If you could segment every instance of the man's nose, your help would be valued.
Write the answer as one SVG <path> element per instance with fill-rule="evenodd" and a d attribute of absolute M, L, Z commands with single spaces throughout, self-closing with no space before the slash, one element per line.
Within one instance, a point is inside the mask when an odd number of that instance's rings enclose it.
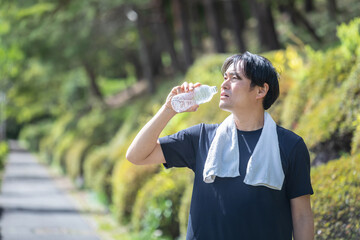
<path fill-rule="evenodd" d="M 224 79 L 223 83 L 221 84 L 221 88 L 226 89 L 228 89 L 229 85 L 229 79 Z"/>

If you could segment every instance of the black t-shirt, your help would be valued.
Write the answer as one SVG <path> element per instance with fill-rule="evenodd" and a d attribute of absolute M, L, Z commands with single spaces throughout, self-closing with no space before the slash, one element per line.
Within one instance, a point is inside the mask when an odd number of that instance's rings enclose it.
<path fill-rule="evenodd" d="M 238 130 L 239 149 L 241 158 L 239 166 L 240 176 L 233 178 L 225 178 L 217 177 L 213 183 L 203 183 L 203 170 L 208 151 L 215 134 L 218 125 L 200 124 L 159 139 L 166 161 L 165 167 L 187 167 L 193 170 L 195 174 L 194 183 L 187 234 L 187 240 L 210 240 L 254 240 L 261 239 L 292 240 L 292 221 L 290 203 L 290 199 L 309 194 L 313 194 L 310 178 L 310 160 L 308 151 L 303 139 L 290 131 L 278 126 L 277 129 L 282 165 L 285 175 L 284 183 L 281 191 L 272 189 L 262 186 L 250 186 L 243 182 L 245 176 L 248 161 L 260 136 L 262 129 L 249 132 Z"/>

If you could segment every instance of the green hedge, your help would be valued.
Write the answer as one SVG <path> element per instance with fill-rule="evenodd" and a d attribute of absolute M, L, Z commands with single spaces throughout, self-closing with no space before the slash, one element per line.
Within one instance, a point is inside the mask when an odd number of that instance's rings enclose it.
<path fill-rule="evenodd" d="M 6 158 L 9 152 L 9 147 L 7 142 L 5 141 L 0 141 L 0 173 L 3 173 L 2 172 L 5 166 L 6 160 Z M 2 178 L 2 174 L 1 174 L 0 174 L 0 178 Z"/>
<path fill-rule="evenodd" d="M 113 177 L 113 200 L 114 204 L 113 207 L 113 211 L 120 223 L 124 224 L 128 224 L 131 218 L 131 214 L 133 213 L 134 209 L 133 209 L 136 198 L 138 192 L 146 183 L 151 177 L 159 171 L 160 166 L 156 165 L 146 166 L 136 166 L 126 160 L 118 161 L 118 162 L 114 170 Z"/>
<path fill-rule="evenodd" d="M 70 178 L 74 180 L 81 181 L 83 177 L 83 169 L 82 167 L 84 163 L 86 157 L 88 153 L 92 146 L 86 139 L 76 139 L 75 137 L 75 139 L 69 148 L 66 154 L 65 158 L 65 162 L 67 173 Z M 79 187 L 83 185 L 78 182 L 80 184 Z"/>
<path fill-rule="evenodd" d="M 187 232 L 188 221 L 190 210 L 191 201 L 192 197 L 193 186 L 192 181 L 186 187 L 186 188 L 181 199 L 181 203 L 179 213 L 180 234 L 180 236 L 182 236 L 184 240 L 185 239 Z"/>
<path fill-rule="evenodd" d="M 352 141 L 352 143 L 351 148 L 352 146 L 351 153 L 353 154 L 360 153 L 360 114 L 359 114 L 356 121 L 355 120 L 353 125 L 357 127 L 356 128 Z"/>
<path fill-rule="evenodd" d="M 360 239 L 360 153 L 358 155 L 343 157 L 338 160 L 330 162 L 327 164 L 313 169 L 311 176 L 314 190 L 314 195 L 312 198 L 312 205 L 314 214 L 316 239 L 342 239 L 351 240 Z"/>
<path fill-rule="evenodd" d="M 339 25 L 337 33 L 340 41 L 340 46 L 324 51 L 316 51 L 308 47 L 304 53 L 305 61 L 304 68 L 299 72 L 295 72 L 299 74 L 298 79 L 285 100 L 284 108 L 282 113 L 281 120 L 284 127 L 296 129 L 298 123 L 303 116 L 309 114 L 314 110 L 316 112 L 318 109 L 313 110 L 330 94 L 334 95 L 334 91 L 340 87 L 349 76 L 360 54 L 360 36 L 359 32 L 360 18 L 356 18 L 348 24 Z M 311 143 L 316 142 L 309 139 Z M 323 134 L 321 131 L 319 134 Z"/>
<path fill-rule="evenodd" d="M 181 198 L 186 187 L 190 184 L 192 184 L 188 169 L 178 169 L 174 171 L 165 170 L 154 176 L 151 180 L 147 182 L 137 195 L 132 218 L 132 223 L 135 231 L 141 230 L 144 235 L 147 235 L 146 239 L 151 239 L 155 237 L 154 234 L 169 239 L 174 239 L 180 235 L 179 222 L 179 213 Z"/>
<path fill-rule="evenodd" d="M 33 124 L 27 125 L 22 129 L 19 135 L 19 138 L 21 141 L 29 151 L 34 152 L 38 152 L 41 139 L 45 137 L 48 133 L 50 130 L 52 126 L 52 121 L 43 121 Z"/>
<path fill-rule="evenodd" d="M 58 141 L 53 150 L 54 154 L 52 160 L 52 165 L 60 169 L 63 173 L 67 173 L 65 159 L 68 149 L 72 146 L 73 142 L 76 138 L 75 132 L 73 131 L 67 131 L 56 141 Z"/>
<path fill-rule="evenodd" d="M 48 163 L 52 163 L 54 158 L 55 150 L 55 148 L 58 144 L 63 135 L 65 134 L 67 130 L 73 128 L 76 124 L 76 120 L 75 115 L 69 112 L 58 118 L 53 124 L 46 135 L 42 138 L 39 141 L 39 146 L 40 156 L 41 160 L 46 162 Z"/>
<path fill-rule="evenodd" d="M 110 204 L 111 202 L 112 191 L 111 182 L 111 173 L 113 169 L 114 163 L 109 159 L 108 154 L 108 145 L 103 145 L 105 146 L 100 146 L 94 147 L 94 150 L 90 151 L 85 160 L 84 165 L 84 172 L 85 186 L 95 191 L 98 195 L 102 202 L 106 204 Z"/>
<path fill-rule="evenodd" d="M 305 109 L 301 113 L 295 129 L 297 133 L 305 138 L 308 145 L 311 148 L 322 142 L 324 142 L 332 138 L 336 134 L 345 134 L 354 130 L 352 123 L 355 119 L 356 114 L 359 112 L 358 97 L 358 74 L 360 70 L 360 61 L 358 62 L 348 62 L 351 67 L 346 69 L 347 73 L 343 73 L 341 77 L 333 84 L 326 79 L 321 81 L 329 83 L 323 86 L 330 89 L 326 90 L 323 90 L 323 95 L 319 94 L 320 90 L 309 90 L 308 94 L 311 96 L 307 102 Z M 339 56 L 332 58 L 326 58 L 326 62 L 334 62 L 338 61 Z M 326 75 L 324 71 L 322 75 Z M 297 87 L 301 88 L 304 86 L 299 86 Z"/>

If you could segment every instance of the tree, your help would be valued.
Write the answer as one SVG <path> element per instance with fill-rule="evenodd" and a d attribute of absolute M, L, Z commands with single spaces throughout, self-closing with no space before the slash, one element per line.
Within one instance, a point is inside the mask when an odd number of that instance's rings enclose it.
<path fill-rule="evenodd" d="M 206 19 L 208 28 L 211 36 L 214 41 L 215 49 L 218 53 L 222 53 L 225 52 L 225 46 L 224 41 L 222 37 L 221 28 L 220 26 L 218 17 L 214 6 L 214 1 L 212 0 L 203 0 L 203 3 L 205 7 Z"/>
<path fill-rule="evenodd" d="M 254 15 L 257 20 L 258 35 L 261 47 L 264 50 L 270 50 L 279 49 L 280 46 L 274 24 L 274 19 L 272 14 L 271 7 L 269 1 L 249 0 L 250 5 L 252 9 Z"/>
<path fill-rule="evenodd" d="M 337 5 L 336 0 L 327 0 L 327 5 L 329 16 L 332 19 L 336 19 L 336 16 L 338 9 L 337 10 Z"/>
<path fill-rule="evenodd" d="M 191 37 L 189 25 L 188 20 L 189 16 L 188 15 L 188 10 L 187 1 L 179 0 L 174 0 L 173 3 L 173 10 L 175 18 L 175 29 L 177 29 L 178 35 L 179 35 L 182 42 L 184 57 L 185 65 L 186 69 L 190 67 L 191 66 L 193 62 L 192 49 Z"/>
<path fill-rule="evenodd" d="M 5 20 L 11 28 L 0 40 L 5 49 L 12 45 L 16 44 L 23 57 L 17 63 L 23 70 L 14 76 L 1 79 L 2 85 L 9 85 L 8 89 L 9 111 L 14 114 L 18 113 L 19 121 L 28 121 L 41 115 L 55 115 L 59 113 L 58 109 L 66 106 L 65 110 L 78 110 L 80 105 L 74 102 L 74 94 L 78 94 L 77 99 L 81 98 L 82 105 L 91 105 L 98 101 L 102 102 L 104 95 L 101 90 L 98 81 L 100 77 L 107 78 L 118 78 L 125 77 L 128 73 L 126 67 L 129 63 L 128 58 L 135 64 L 139 62 L 134 55 L 138 52 L 137 45 L 137 38 L 128 39 L 134 31 L 134 25 L 130 30 L 126 24 L 125 14 L 117 14 L 124 11 L 123 6 L 117 7 L 113 1 L 86 1 L 81 0 L 74 2 L 58 0 L 37 2 L 9 1 L 1 2 L 0 18 Z M 82 81 L 77 84 L 67 84 L 78 80 Z M 83 90 L 90 93 L 83 94 Z M 66 99 L 70 103 L 64 103 Z M 83 80 L 87 80 L 87 85 Z"/>
<path fill-rule="evenodd" d="M 151 58 L 150 49 L 147 43 L 144 31 L 145 27 L 145 22 L 142 15 L 137 14 L 137 12 L 132 10 L 131 10 L 134 15 L 134 19 L 132 20 L 136 21 L 137 31 L 138 29 L 139 43 L 140 62 L 143 70 L 144 77 L 148 83 L 148 88 L 150 93 L 152 93 L 155 91 L 155 87 L 153 70 L 153 66 Z M 135 16 L 136 13 L 136 18 Z"/>
<path fill-rule="evenodd" d="M 294 25 L 298 25 L 304 27 L 309 33 L 317 42 L 321 42 L 322 40 L 321 39 L 316 32 L 315 29 L 306 18 L 300 11 L 296 9 L 294 0 L 282 0 L 278 2 L 280 11 L 285 12 L 289 15 L 291 20 Z"/>
<path fill-rule="evenodd" d="M 304 0 L 304 8 L 305 12 L 310 12 L 314 10 L 314 0 Z"/>
<path fill-rule="evenodd" d="M 166 48 L 171 58 L 171 62 L 174 69 L 177 70 L 183 71 L 184 69 L 179 63 L 176 51 L 174 47 L 174 40 L 166 17 L 165 12 L 164 0 L 153 0 L 152 2 L 152 6 L 153 12 L 152 17 L 155 25 L 155 30 L 157 33 L 158 38 L 156 38 L 159 43 Z"/>
<path fill-rule="evenodd" d="M 231 0 L 225 0 L 224 3 L 226 13 L 225 13 L 228 18 L 228 21 L 231 28 L 234 33 L 235 42 L 239 51 L 241 52 L 245 51 L 246 47 L 245 42 L 243 38 L 243 32 L 245 25 L 245 20 L 243 12 L 237 1 Z"/>

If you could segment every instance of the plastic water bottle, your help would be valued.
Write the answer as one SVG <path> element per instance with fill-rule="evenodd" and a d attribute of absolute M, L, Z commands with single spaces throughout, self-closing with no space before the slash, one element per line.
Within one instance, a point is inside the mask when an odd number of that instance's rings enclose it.
<path fill-rule="evenodd" d="M 201 85 L 201 86 L 194 89 L 195 90 L 191 92 L 183 93 L 179 94 L 172 97 L 171 102 L 172 108 L 177 112 L 183 112 L 195 105 L 198 104 L 198 105 L 209 101 L 212 99 L 213 95 L 217 93 L 217 87 L 215 86 Z"/>

